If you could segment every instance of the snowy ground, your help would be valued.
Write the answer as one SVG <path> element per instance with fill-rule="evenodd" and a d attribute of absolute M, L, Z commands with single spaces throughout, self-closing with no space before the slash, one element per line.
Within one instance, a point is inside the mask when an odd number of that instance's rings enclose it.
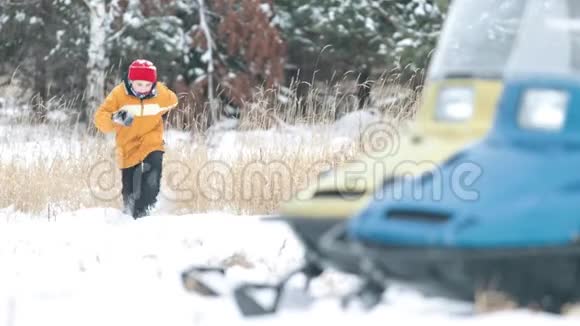
<path fill-rule="evenodd" d="M 171 216 L 157 215 L 135 221 L 115 209 L 95 208 L 61 214 L 51 221 L 20 214 L 9 209 L 0 210 L 0 326 L 47 325 L 215 325 L 223 323 L 227 325 L 295 325 L 299 323 L 333 323 L 339 325 L 363 324 L 368 325 L 387 325 L 395 322 L 407 325 L 490 325 L 501 322 L 516 323 L 527 326 L 542 325 L 578 325 L 580 320 L 569 317 L 558 317 L 524 311 L 514 311 L 470 317 L 471 307 L 467 304 L 425 298 L 408 289 L 394 288 L 385 295 L 385 303 L 369 313 L 353 308 L 347 312 L 341 310 L 332 289 L 341 292 L 340 285 L 346 285 L 341 275 L 327 274 L 313 290 L 321 299 L 305 309 L 296 309 L 303 302 L 293 302 L 276 316 L 248 319 L 243 318 L 229 299 L 207 299 L 185 292 L 180 284 L 180 271 L 192 264 L 218 264 L 233 255 L 245 257 L 251 268 L 233 267 L 228 274 L 235 279 L 273 279 L 300 263 L 302 249 L 285 225 L 261 221 L 256 216 L 232 216 L 219 213 L 200 215 Z"/>

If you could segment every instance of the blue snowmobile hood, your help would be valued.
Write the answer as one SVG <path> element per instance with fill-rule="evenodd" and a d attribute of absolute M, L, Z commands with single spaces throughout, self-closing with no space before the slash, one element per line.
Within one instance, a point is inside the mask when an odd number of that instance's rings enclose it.
<path fill-rule="evenodd" d="M 375 195 L 376 199 L 349 222 L 349 235 L 357 240 L 385 245 L 406 246 L 428 246 L 482 248 L 553 246 L 569 244 L 580 239 L 580 80 L 539 79 L 536 75 L 507 81 L 493 128 L 485 139 L 471 147 L 458 153 L 437 169 L 416 178 L 402 178 L 391 180 Z M 565 122 L 560 130 L 551 131 L 521 128 L 518 119 L 523 109 L 523 98 L 527 91 L 549 90 L 567 94 Z"/>

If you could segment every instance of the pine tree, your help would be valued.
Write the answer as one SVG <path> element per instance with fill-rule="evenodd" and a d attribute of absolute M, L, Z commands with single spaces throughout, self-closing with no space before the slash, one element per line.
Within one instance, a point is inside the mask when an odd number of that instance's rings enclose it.
<path fill-rule="evenodd" d="M 15 73 L 25 89 L 30 89 L 35 96 L 35 109 L 43 108 L 46 100 L 57 95 L 82 93 L 85 83 L 73 77 L 85 73 L 86 53 L 87 40 L 83 22 L 89 18 L 81 8 L 82 4 L 78 1 L 72 0 L 40 0 L 38 1 L 5 2 L 0 5 L 0 56 L 3 60 L 0 66 L 0 73 Z"/>
<path fill-rule="evenodd" d="M 111 22 L 111 34 L 108 40 L 108 51 L 112 61 L 119 64 L 120 72 L 123 73 L 130 62 L 138 58 L 145 58 L 154 62 L 158 68 L 160 80 L 171 83 L 175 79 L 179 69 L 175 67 L 181 60 L 187 49 L 183 23 L 178 17 L 174 16 L 174 6 L 164 4 L 169 1 L 139 0 L 127 0 L 118 2 L 117 9 L 118 13 L 116 18 Z"/>
<path fill-rule="evenodd" d="M 198 18 L 189 27 L 189 51 L 185 59 L 186 73 L 180 76 L 182 85 L 186 84 L 195 96 L 188 99 L 197 110 L 197 116 L 203 108 L 205 101 L 212 91 L 221 102 L 232 109 L 229 113 L 234 114 L 250 100 L 259 87 L 271 88 L 283 83 L 286 52 L 286 45 L 279 31 L 271 22 L 273 15 L 271 0 L 264 1 L 256 0 L 215 0 L 205 3 L 206 7 L 201 10 L 198 5 Z M 206 17 L 207 30 L 201 23 L 201 16 Z M 191 15 L 191 12 L 183 12 L 181 16 Z M 208 37 L 213 41 L 208 43 Z M 213 71 L 210 71 L 210 61 Z"/>
<path fill-rule="evenodd" d="M 290 47 L 290 62 L 303 72 L 302 78 L 308 81 L 316 74 L 316 78 L 325 80 L 352 70 L 367 74 L 371 68 L 418 70 L 425 67 L 430 53 L 438 36 L 443 16 L 438 3 L 447 0 L 365 0 L 355 1 L 333 0 L 321 2 L 314 2 L 303 0 L 276 0 L 277 18 Z"/>
<path fill-rule="evenodd" d="M 378 62 L 384 62 L 387 54 L 385 47 L 388 37 L 395 31 L 395 27 L 379 8 L 384 7 L 386 3 L 393 3 L 393 1 L 371 0 L 352 1 L 332 0 L 321 2 L 286 0 L 280 0 L 276 2 L 279 22 L 291 47 L 291 61 L 302 67 L 309 62 L 313 63 L 309 70 L 320 69 L 328 75 L 320 78 L 330 77 L 336 70 L 340 73 L 366 65 L 372 65 Z"/>
<path fill-rule="evenodd" d="M 396 14 L 392 16 L 393 21 L 396 27 L 396 32 L 392 35 L 391 45 L 394 49 L 395 66 L 403 75 L 404 80 L 411 78 L 418 78 L 414 82 L 415 85 L 421 83 L 425 70 L 429 63 L 432 52 L 436 45 L 440 32 L 444 18 L 444 12 L 440 7 L 440 1 L 426 0 L 411 0 L 409 1 L 400 1 L 396 6 Z"/>

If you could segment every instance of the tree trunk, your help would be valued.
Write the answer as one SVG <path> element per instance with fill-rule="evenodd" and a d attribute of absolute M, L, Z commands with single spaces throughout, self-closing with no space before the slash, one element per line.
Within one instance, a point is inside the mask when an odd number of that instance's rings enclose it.
<path fill-rule="evenodd" d="M 41 52 L 37 52 L 35 58 L 34 88 L 35 100 L 33 104 L 34 119 L 36 120 L 44 118 L 45 112 L 44 108 L 48 95 L 48 91 L 47 87 L 48 83 L 47 75 L 46 62 L 44 59 L 45 54 Z"/>
<path fill-rule="evenodd" d="M 80 120 L 86 121 L 90 121 L 94 113 L 104 98 L 105 74 L 108 63 L 105 46 L 107 34 L 106 22 L 107 18 L 105 5 L 105 1 L 99 0 L 89 0 L 85 2 L 90 11 L 90 36 L 87 67 L 88 72 L 87 76 L 86 103 L 86 107 Z"/>
<path fill-rule="evenodd" d="M 34 96 L 32 104 L 33 115 L 32 120 L 37 122 L 45 120 L 46 115 L 46 103 L 49 97 L 49 75 L 50 77 L 48 64 L 46 58 L 49 54 L 50 44 L 46 37 L 41 36 L 36 43 L 34 49 L 34 55 L 33 92 Z M 39 4 L 39 12 L 45 14 L 44 19 L 49 20 L 52 13 L 51 4 L 47 1 L 41 1 Z"/>
<path fill-rule="evenodd" d="M 371 87 L 369 79 L 371 71 L 370 70 L 370 65 L 364 64 L 357 79 L 357 87 L 358 109 L 360 110 L 364 109 L 369 100 L 371 91 Z"/>
<path fill-rule="evenodd" d="M 214 95 L 214 86 L 213 77 L 214 69 L 213 54 L 214 44 L 210 29 L 207 22 L 205 10 L 204 0 L 198 0 L 199 10 L 200 26 L 202 30 L 206 40 L 207 44 L 207 51 L 204 55 L 205 60 L 207 60 L 207 64 L 208 92 L 208 97 L 210 113 L 210 124 L 214 124 L 218 120 L 217 111 L 217 106 L 215 102 Z"/>

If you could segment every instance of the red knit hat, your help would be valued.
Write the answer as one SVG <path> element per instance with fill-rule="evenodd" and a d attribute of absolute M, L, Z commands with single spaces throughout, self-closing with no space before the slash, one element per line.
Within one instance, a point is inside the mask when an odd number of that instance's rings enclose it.
<path fill-rule="evenodd" d="M 147 60 L 142 59 L 138 59 L 133 61 L 129 67 L 128 72 L 128 79 L 132 81 L 137 80 L 143 80 L 148 81 L 154 83 L 157 81 L 157 72 L 156 68 L 153 63 Z"/>

